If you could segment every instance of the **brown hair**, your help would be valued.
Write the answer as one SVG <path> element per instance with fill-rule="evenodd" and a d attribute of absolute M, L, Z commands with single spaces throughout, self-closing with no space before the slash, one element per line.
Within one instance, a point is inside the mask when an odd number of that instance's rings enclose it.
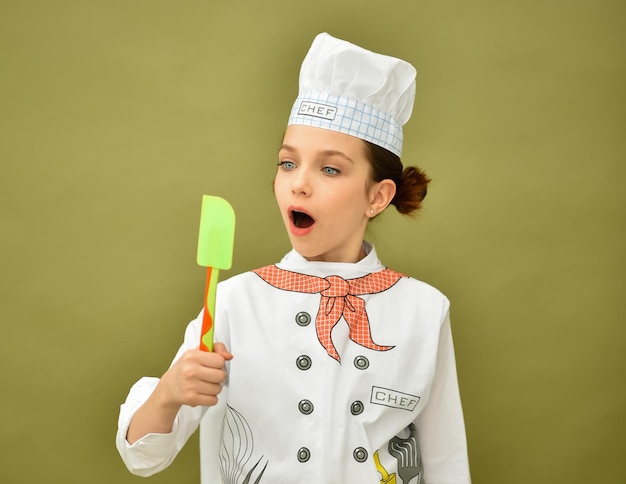
<path fill-rule="evenodd" d="M 366 154 L 372 167 L 373 179 L 377 182 L 386 179 L 392 180 L 396 186 L 396 193 L 391 202 L 396 208 L 399 213 L 406 215 L 414 215 L 422 206 L 422 202 L 426 196 L 427 192 L 427 185 L 431 180 L 426 174 L 418 168 L 413 166 L 403 167 L 400 157 L 384 148 L 364 140 L 366 145 Z"/>

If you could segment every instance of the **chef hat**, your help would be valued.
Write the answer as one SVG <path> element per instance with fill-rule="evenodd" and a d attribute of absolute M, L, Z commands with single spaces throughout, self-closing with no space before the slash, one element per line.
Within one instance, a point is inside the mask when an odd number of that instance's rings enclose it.
<path fill-rule="evenodd" d="M 372 142 L 400 156 L 402 148 L 402 127 L 410 117 L 414 103 L 416 70 L 412 65 L 400 59 L 372 52 L 353 44 L 333 37 L 326 33 L 320 33 L 314 40 L 301 66 L 299 81 L 299 94 L 292 108 L 288 123 L 325 128 L 347 134 Z"/>

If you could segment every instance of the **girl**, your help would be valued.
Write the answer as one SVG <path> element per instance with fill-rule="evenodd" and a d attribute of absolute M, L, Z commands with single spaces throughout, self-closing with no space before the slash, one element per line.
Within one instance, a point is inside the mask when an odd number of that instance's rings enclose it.
<path fill-rule="evenodd" d="M 419 169 L 401 164 L 402 126 L 411 115 L 415 89 L 415 68 L 402 60 L 378 54 L 321 33 L 314 41 L 301 67 L 300 88 L 278 156 L 278 169 L 274 184 L 275 196 L 293 248 L 280 263 L 236 276 L 219 284 L 216 313 L 215 351 L 209 354 L 198 349 L 202 316 L 188 324 L 184 341 L 169 370 L 160 379 L 144 378 L 134 385 L 120 412 L 117 446 L 127 467 L 136 475 L 150 475 L 168 466 L 193 432 L 200 426 L 202 482 L 247 483 L 465 484 L 470 482 L 465 433 L 457 380 L 447 298 L 431 286 L 385 267 L 378 259 L 374 247 L 363 239 L 367 223 L 392 204 L 404 215 L 419 210 L 429 180 Z"/>

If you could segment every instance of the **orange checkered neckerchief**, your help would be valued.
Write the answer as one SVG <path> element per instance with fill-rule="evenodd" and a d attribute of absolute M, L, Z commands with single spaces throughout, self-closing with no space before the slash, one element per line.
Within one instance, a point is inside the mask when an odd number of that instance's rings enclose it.
<path fill-rule="evenodd" d="M 364 347 L 378 351 L 388 351 L 394 346 L 382 346 L 375 343 L 372 339 L 368 316 L 365 307 L 365 301 L 358 296 L 383 292 L 395 285 L 405 275 L 388 269 L 372 273 L 362 277 L 347 280 L 335 275 L 328 276 L 323 278 L 284 270 L 273 265 L 261 268 L 253 271 L 266 282 L 276 288 L 288 291 L 313 294 L 317 293 L 321 295 L 320 305 L 316 318 L 316 330 L 319 341 L 331 357 L 340 362 L 340 357 L 331 339 L 331 331 L 343 316 L 349 327 L 349 336 L 351 340 Z"/>

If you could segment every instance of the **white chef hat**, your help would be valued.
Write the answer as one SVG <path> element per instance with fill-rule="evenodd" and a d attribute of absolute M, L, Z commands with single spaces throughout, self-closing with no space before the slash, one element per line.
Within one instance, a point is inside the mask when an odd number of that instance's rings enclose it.
<path fill-rule="evenodd" d="M 413 108 L 416 71 L 412 65 L 400 59 L 372 52 L 353 44 L 333 37 L 326 33 L 320 33 L 314 40 L 301 66 L 299 81 L 299 94 L 292 108 L 288 125 L 294 124 L 319 127 L 344 133 L 372 142 L 400 156 L 402 149 L 402 127 L 409 119 Z"/>

